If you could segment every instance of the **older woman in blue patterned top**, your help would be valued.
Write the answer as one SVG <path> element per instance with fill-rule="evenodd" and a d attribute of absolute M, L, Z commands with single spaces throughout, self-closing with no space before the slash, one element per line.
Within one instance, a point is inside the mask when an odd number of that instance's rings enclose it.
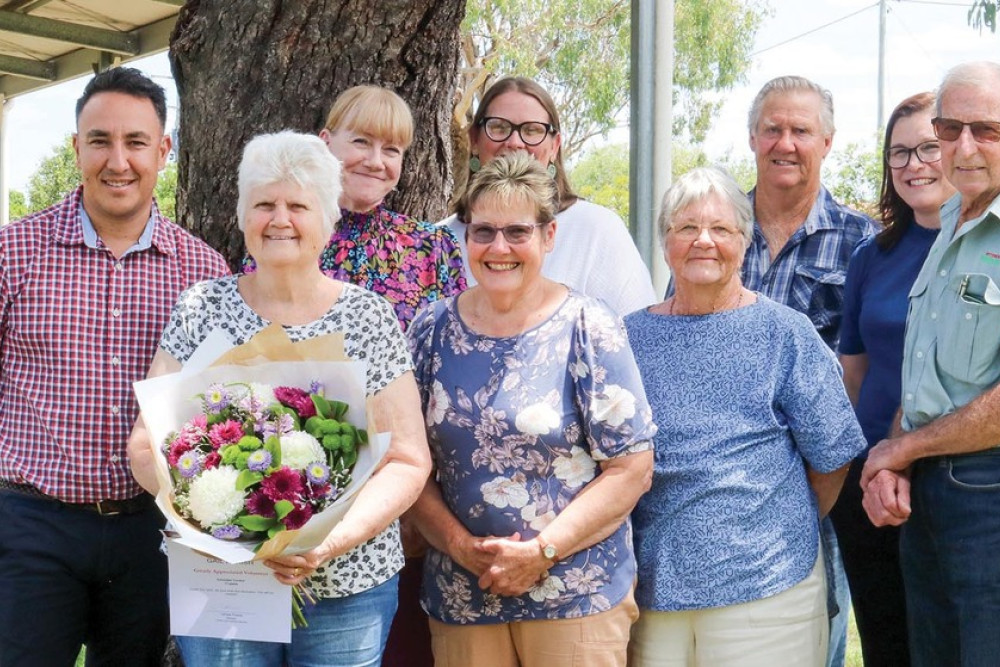
<path fill-rule="evenodd" d="M 647 487 L 652 464 L 651 439 L 655 431 L 634 360 L 619 319 L 605 306 L 541 275 L 542 261 L 555 242 L 554 188 L 542 165 L 523 152 L 497 157 L 475 176 L 463 201 L 469 264 L 478 284 L 459 296 L 433 304 L 416 317 L 409 332 L 437 476 L 426 486 L 412 513 L 432 547 L 425 558 L 423 604 L 430 617 L 435 664 L 439 667 L 624 666 L 629 630 L 637 612 L 632 593 L 635 570 L 626 517 Z"/>
<path fill-rule="evenodd" d="M 702 167 L 682 176 L 665 194 L 659 225 L 667 262 L 673 272 L 676 290 L 669 300 L 625 317 L 625 323 L 657 424 L 653 485 L 632 513 L 639 573 L 636 597 L 642 612 L 630 645 L 630 665 L 768 665 L 824 665 L 827 641 L 826 593 L 817 521 L 832 508 L 851 460 L 866 445 L 845 392 L 835 358 L 804 315 L 743 288 L 739 271 L 752 231 L 752 214 L 746 197 L 725 171 Z"/>

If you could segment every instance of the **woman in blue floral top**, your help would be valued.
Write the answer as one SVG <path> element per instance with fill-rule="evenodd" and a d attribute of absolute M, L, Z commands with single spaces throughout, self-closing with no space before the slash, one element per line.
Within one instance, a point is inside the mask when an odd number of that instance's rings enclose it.
<path fill-rule="evenodd" d="M 542 261 L 555 242 L 554 188 L 543 167 L 523 152 L 498 157 L 476 175 L 463 200 L 470 268 L 478 284 L 460 296 L 435 303 L 418 315 L 409 331 L 431 447 L 438 468 L 411 514 L 431 546 L 425 562 L 422 603 L 429 614 L 436 666 L 493 665 L 624 665 L 629 630 L 638 613 L 632 595 L 635 567 L 629 536 L 628 513 L 648 486 L 652 462 L 651 440 L 655 432 L 637 369 L 620 321 L 605 305 L 541 276 Z"/>
<path fill-rule="evenodd" d="M 319 135 L 342 164 L 343 190 L 340 200 L 340 219 L 319 260 L 320 268 L 329 277 L 361 286 L 386 298 L 393 306 L 401 326 L 405 330 L 418 310 L 433 301 L 460 293 L 466 286 L 459 247 L 451 231 L 384 208 L 383 200 L 396 186 L 399 180 L 403 157 L 413 138 L 413 119 L 407 103 L 392 91 L 376 86 L 355 86 L 341 94 L 330 109 L 325 127 Z M 254 258 L 244 260 L 243 272 L 255 271 Z"/>

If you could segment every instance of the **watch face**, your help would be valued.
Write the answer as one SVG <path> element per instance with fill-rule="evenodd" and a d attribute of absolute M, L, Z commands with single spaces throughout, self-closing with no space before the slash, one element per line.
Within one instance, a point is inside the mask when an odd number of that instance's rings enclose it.
<path fill-rule="evenodd" d="M 543 549 L 543 555 L 550 560 L 556 558 L 556 550 L 554 546 L 550 545 L 546 545 Z"/>

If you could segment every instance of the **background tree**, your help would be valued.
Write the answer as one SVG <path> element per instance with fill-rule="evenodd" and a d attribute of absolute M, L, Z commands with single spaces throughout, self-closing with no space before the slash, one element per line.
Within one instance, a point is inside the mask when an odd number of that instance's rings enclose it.
<path fill-rule="evenodd" d="M 62 200 L 81 183 L 81 175 L 76 163 L 76 158 L 72 143 L 72 135 L 67 135 L 61 143 L 53 147 L 51 154 L 43 159 L 29 180 L 27 191 L 29 213 L 40 210 Z"/>
<path fill-rule="evenodd" d="M 21 191 L 15 190 L 11 190 L 8 194 L 8 220 L 15 220 L 25 216 L 29 212 L 26 201 L 25 195 Z"/>
<path fill-rule="evenodd" d="M 874 216 L 878 214 L 878 200 L 882 174 L 881 137 L 869 143 L 850 143 L 842 151 L 834 151 L 825 163 L 823 181 L 837 200 L 849 206 Z"/>
<path fill-rule="evenodd" d="M 968 21 L 971 26 L 981 32 L 984 27 L 988 28 L 992 33 L 996 33 L 996 21 L 998 8 L 1000 8 L 1000 1 L 996 0 L 978 0 L 972 4 L 968 14 Z"/>
<path fill-rule="evenodd" d="M 176 162 L 168 162 L 164 170 L 159 173 L 154 195 L 156 198 L 158 207 L 161 213 L 171 220 L 175 220 L 176 210 L 176 193 L 178 177 L 178 170 Z"/>
<path fill-rule="evenodd" d="M 464 15 L 465 0 L 296 0 L 230 0 L 223 2 L 188 0 L 180 13 L 171 41 L 170 60 L 179 95 L 182 116 L 178 150 L 177 215 L 179 222 L 207 240 L 234 265 L 244 253 L 241 235 L 235 232 L 236 171 L 242 147 L 255 134 L 289 128 L 305 132 L 317 132 L 333 99 L 352 84 L 371 83 L 389 86 L 410 103 L 418 130 L 404 163 L 398 193 L 388 204 L 413 216 L 435 220 L 444 216 L 451 182 L 450 125 L 459 56 L 459 27 Z"/>

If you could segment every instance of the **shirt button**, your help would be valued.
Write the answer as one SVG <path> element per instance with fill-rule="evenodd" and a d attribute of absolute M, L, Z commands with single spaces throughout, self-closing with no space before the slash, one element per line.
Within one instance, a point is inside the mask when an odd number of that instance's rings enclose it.
<path fill-rule="evenodd" d="M 120 365 L 120 360 L 118 356 L 113 356 L 111 359 L 111 364 L 116 367 Z"/>
<path fill-rule="evenodd" d="M 917 353 L 916 351 L 916 356 L 918 359 L 922 359 L 924 356 L 923 352 L 922 351 L 918 351 Z"/>
<path fill-rule="evenodd" d="M 114 463 L 115 463 L 119 462 L 120 458 L 117 454 L 110 456 L 110 461 Z"/>
<path fill-rule="evenodd" d="M 932 320 L 936 320 L 937 318 L 937 314 L 936 312 L 932 312 L 930 315 L 930 317 Z"/>
<path fill-rule="evenodd" d="M 118 318 L 121 314 L 121 310 L 118 308 L 114 308 L 112 311 L 112 316 Z"/>
<path fill-rule="evenodd" d="M 966 313 L 965 315 L 965 319 L 970 320 L 971 320 L 973 316 L 972 313 Z"/>
<path fill-rule="evenodd" d="M 940 276 L 945 277 L 947 274 L 947 270 L 942 269 L 939 273 Z"/>
<path fill-rule="evenodd" d="M 119 406 L 112 406 L 110 410 L 112 414 L 117 415 L 119 414 L 120 410 Z"/>
<path fill-rule="evenodd" d="M 121 271 L 123 270 L 123 266 L 121 262 L 115 262 L 114 265 L 114 269 L 117 271 Z"/>
<path fill-rule="evenodd" d="M 913 395 L 912 393 L 908 393 L 905 395 L 905 399 L 908 401 L 912 401 L 913 399 Z"/>

